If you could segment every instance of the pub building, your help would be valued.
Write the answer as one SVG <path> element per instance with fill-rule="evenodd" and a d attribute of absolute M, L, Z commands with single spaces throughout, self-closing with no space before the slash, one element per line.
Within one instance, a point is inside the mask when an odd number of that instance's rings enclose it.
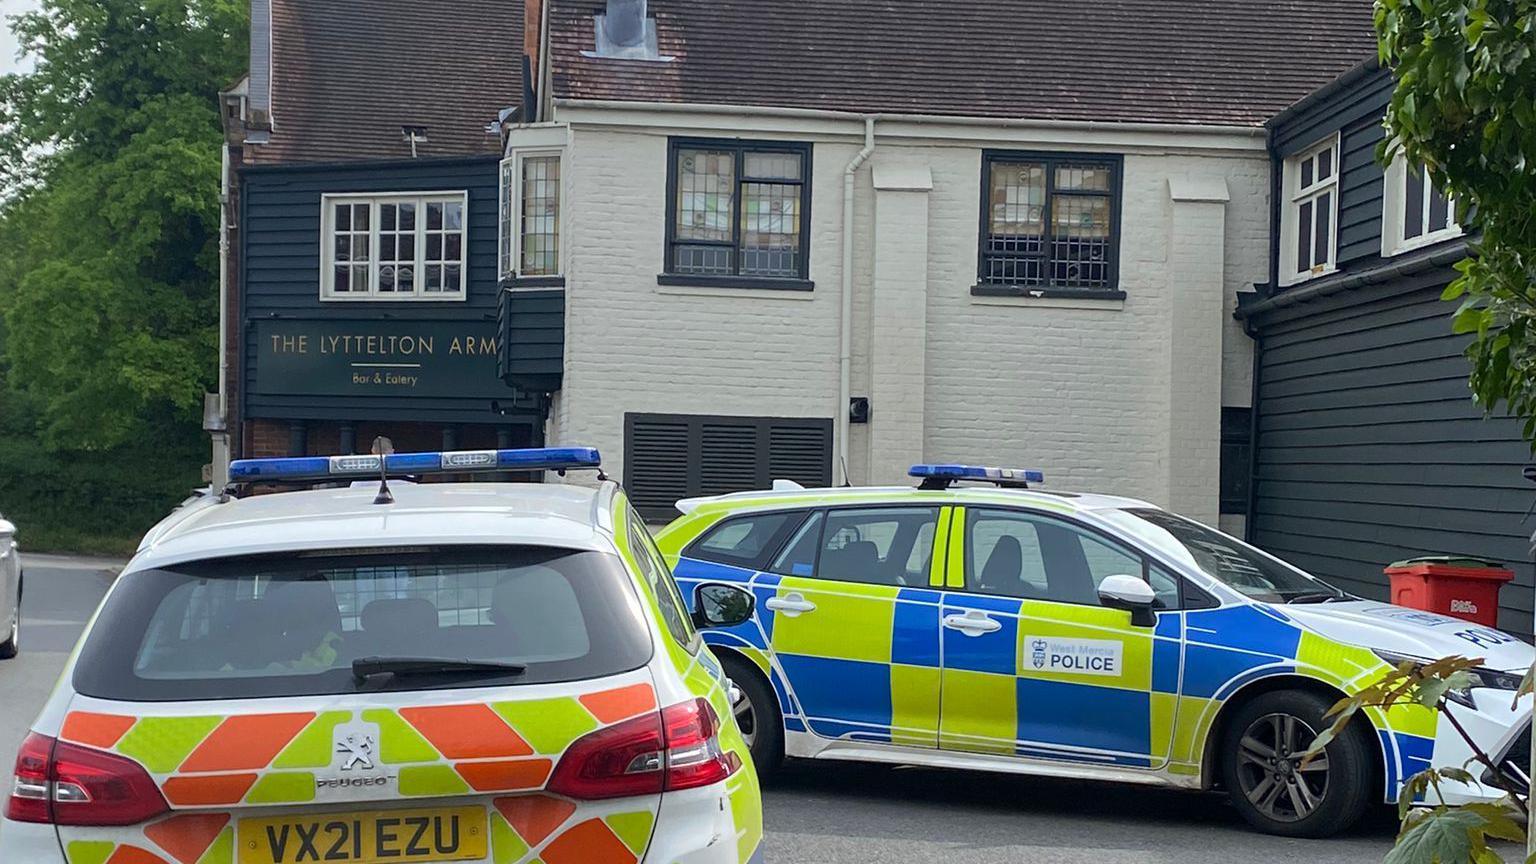
<path fill-rule="evenodd" d="M 222 96 L 227 155 L 224 208 L 221 394 L 210 430 L 215 432 L 214 474 L 221 479 L 228 458 L 367 452 L 375 436 L 389 436 L 398 452 L 541 445 L 549 387 L 539 380 L 511 381 L 498 352 L 498 187 L 504 128 L 524 111 L 523 2 L 460 0 L 446 16 L 439 4 L 407 2 L 252 0 L 251 72 Z"/>

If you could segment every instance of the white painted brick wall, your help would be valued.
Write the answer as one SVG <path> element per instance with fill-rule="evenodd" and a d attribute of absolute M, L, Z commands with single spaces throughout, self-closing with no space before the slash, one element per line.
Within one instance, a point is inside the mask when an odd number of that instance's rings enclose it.
<path fill-rule="evenodd" d="M 1224 176 L 1231 193 L 1223 232 L 1225 305 L 1230 310 L 1235 293 L 1264 278 L 1267 258 L 1268 166 L 1262 153 L 1223 156 L 1133 152 L 1126 154 L 1120 274 L 1126 302 L 1078 309 L 1047 303 L 994 304 L 970 295 L 976 276 L 982 146 L 969 142 L 946 146 L 881 140 L 871 164 L 924 166 L 931 170 L 934 190 L 927 195 L 927 295 L 922 430 L 923 458 L 1041 466 L 1051 487 L 1112 491 L 1165 503 L 1171 498 L 1166 443 L 1170 419 L 1169 194 L 1170 176 Z M 716 297 L 679 294 L 655 284 L 663 262 L 667 130 L 576 126 L 566 155 L 567 337 L 564 388 L 551 421 L 551 441 L 598 445 L 613 473 L 622 478 L 624 412 L 648 412 L 835 417 L 837 401 L 842 168 L 859 149 L 853 138 L 789 137 L 814 142 L 810 273 L 817 290 L 806 295 L 721 291 Z M 852 394 L 870 396 L 873 306 L 875 196 L 868 165 L 857 176 Z M 1223 404 L 1247 405 L 1250 357 L 1246 338 L 1224 315 L 1221 338 L 1208 363 L 1219 370 Z M 854 425 L 850 434 L 850 472 L 855 483 L 900 481 L 889 466 L 870 476 L 869 429 Z M 1180 481 L 1215 500 L 1219 465 L 1211 463 Z M 874 422 L 902 422 L 875 402 Z M 722 127 L 717 137 L 764 137 Z"/>

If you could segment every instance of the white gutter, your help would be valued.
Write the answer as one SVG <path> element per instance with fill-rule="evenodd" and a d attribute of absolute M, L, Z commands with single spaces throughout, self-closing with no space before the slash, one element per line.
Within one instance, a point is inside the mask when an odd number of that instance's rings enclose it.
<path fill-rule="evenodd" d="M 837 419 L 836 426 L 837 461 L 834 467 L 834 486 L 848 485 L 850 481 L 847 475 L 850 401 L 851 397 L 851 346 L 853 303 L 854 225 L 855 215 L 854 198 L 856 173 L 875 150 L 875 118 L 867 115 L 864 119 L 865 142 L 863 147 L 844 169 L 843 196 L 841 296 L 841 307 L 839 341 L 839 399 L 835 407 Z"/>
<path fill-rule="evenodd" d="M 864 113 L 833 110 L 767 106 L 560 98 L 552 101 L 560 107 L 688 114 L 726 114 L 840 121 L 872 121 L 921 125 L 941 125 L 1073 131 L 1223 135 L 1245 138 L 1266 138 L 1266 130 L 1261 126 L 1152 122 L 1114 122 L 891 113 Z"/>

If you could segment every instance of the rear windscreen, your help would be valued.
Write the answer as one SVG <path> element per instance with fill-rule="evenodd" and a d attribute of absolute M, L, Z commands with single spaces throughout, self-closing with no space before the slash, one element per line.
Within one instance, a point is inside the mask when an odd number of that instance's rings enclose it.
<path fill-rule="evenodd" d="M 611 554 L 540 547 L 387 550 L 216 559 L 125 575 L 108 599 L 83 648 L 73 681 L 78 692 L 99 698 L 146 701 L 287 696 L 559 682 L 617 674 L 647 663 L 652 645 L 632 583 L 619 558 Z M 519 664 L 523 672 L 487 676 L 443 673 L 355 678 L 351 661 L 367 657 L 451 659 Z"/>

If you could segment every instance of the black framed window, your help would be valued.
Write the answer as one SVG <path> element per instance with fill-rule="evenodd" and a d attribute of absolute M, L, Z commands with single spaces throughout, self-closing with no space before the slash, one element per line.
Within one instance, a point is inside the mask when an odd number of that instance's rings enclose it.
<path fill-rule="evenodd" d="M 1095 292 L 1119 295 L 1117 264 L 1120 228 L 1122 157 L 1099 155 L 985 151 L 983 155 L 978 294 L 1034 294 L 1056 291 L 1077 295 Z"/>
<path fill-rule="evenodd" d="M 710 281 L 753 280 L 775 288 L 774 282 L 803 283 L 808 279 L 811 150 L 810 144 L 672 139 L 669 146 L 667 246 L 663 277 Z"/>
<path fill-rule="evenodd" d="M 625 486 L 635 509 L 648 519 L 670 519 L 679 515 L 674 505 L 682 498 L 770 488 L 774 480 L 789 479 L 808 487 L 830 486 L 832 463 L 832 420 L 823 418 L 791 418 L 627 413 L 625 417 Z"/>

